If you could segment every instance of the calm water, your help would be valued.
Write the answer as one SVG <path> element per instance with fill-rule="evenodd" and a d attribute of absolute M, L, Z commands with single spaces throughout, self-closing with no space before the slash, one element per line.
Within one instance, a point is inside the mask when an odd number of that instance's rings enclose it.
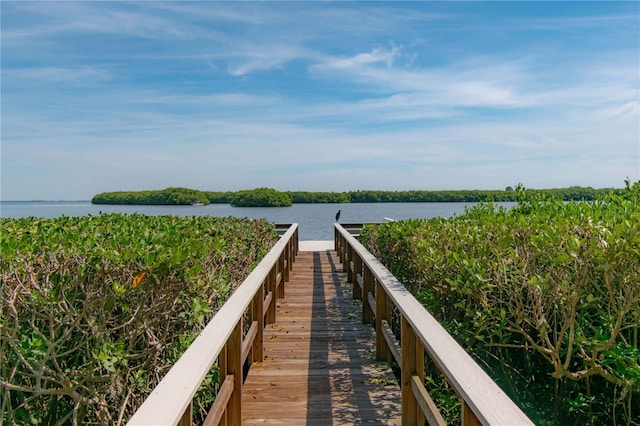
<path fill-rule="evenodd" d="M 4 218 L 33 217 L 83 216 L 88 214 L 113 213 L 186 216 L 203 215 L 219 217 L 264 218 L 275 223 L 298 223 L 300 240 L 332 240 L 334 218 L 337 211 L 341 210 L 340 222 L 349 223 L 384 222 L 386 218 L 396 219 L 446 217 L 464 213 L 464 208 L 475 203 L 360 203 L 338 204 L 295 204 L 291 207 L 273 208 L 259 208 L 233 207 L 227 204 L 213 204 L 206 206 L 139 206 L 93 205 L 88 201 L 32 202 L 19 202 L 5 201 L 0 203 L 0 216 Z M 514 203 L 498 203 L 508 207 Z"/>

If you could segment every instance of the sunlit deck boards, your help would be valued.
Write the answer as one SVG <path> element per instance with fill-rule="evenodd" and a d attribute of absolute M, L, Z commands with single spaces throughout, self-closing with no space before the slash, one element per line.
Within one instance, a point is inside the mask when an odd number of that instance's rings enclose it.
<path fill-rule="evenodd" d="M 375 337 L 372 327 L 361 323 L 361 309 L 351 295 L 351 284 L 347 284 L 339 260 L 334 251 L 301 251 L 295 261 L 290 282 L 286 284 L 285 299 L 278 300 L 277 323 L 268 326 L 265 332 L 264 362 L 253 365 L 243 388 L 242 414 L 244 425 L 259 424 L 321 425 L 358 424 L 400 425 L 400 390 L 395 378 L 387 365 L 375 362 Z"/>

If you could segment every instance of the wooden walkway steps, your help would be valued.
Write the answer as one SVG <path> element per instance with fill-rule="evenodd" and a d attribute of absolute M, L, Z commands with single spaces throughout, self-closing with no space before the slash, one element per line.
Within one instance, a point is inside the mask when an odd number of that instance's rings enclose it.
<path fill-rule="evenodd" d="M 313 246 L 301 246 L 301 250 L 295 260 L 290 280 L 286 285 L 285 298 L 277 301 L 277 322 L 265 328 L 263 362 L 253 364 L 244 385 L 242 400 L 243 425 L 270 424 L 293 425 L 339 425 L 356 424 L 401 425 L 401 392 L 396 379 L 387 364 L 375 362 L 375 333 L 372 327 L 361 323 L 360 301 L 352 299 L 352 285 L 347 283 L 339 259 L 333 250 L 323 250 Z M 307 248 L 315 251 L 301 251 Z"/>

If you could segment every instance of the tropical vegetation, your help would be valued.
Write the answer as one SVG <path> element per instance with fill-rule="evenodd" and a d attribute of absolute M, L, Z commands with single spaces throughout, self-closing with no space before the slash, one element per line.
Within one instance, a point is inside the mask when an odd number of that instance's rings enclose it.
<path fill-rule="evenodd" d="M 340 192 L 320 192 L 298 191 L 290 191 L 285 193 L 289 196 L 294 204 L 300 204 L 331 203 L 349 203 L 350 199 L 348 193 Z"/>
<path fill-rule="evenodd" d="M 409 289 L 424 305 L 522 407 L 537 424 L 573 425 L 636 424 L 640 418 L 640 349 L 638 336 L 640 325 L 640 183 L 628 184 L 624 190 L 600 196 L 593 202 L 564 202 L 540 192 L 532 193 L 518 187 L 518 205 L 508 210 L 487 202 L 478 205 L 451 219 L 408 220 L 367 227 L 362 231 L 362 241 Z M 449 416 L 448 421 L 454 421 L 456 398 L 445 392 L 446 386 L 432 368 L 433 375 L 428 378 L 433 392 Z"/>
<path fill-rule="evenodd" d="M 520 185 L 515 188 L 508 187 L 504 190 L 453 190 L 431 191 L 416 190 L 404 191 L 372 191 L 368 190 L 348 192 L 349 201 L 353 203 L 364 202 L 477 202 L 489 201 L 504 202 L 514 202 L 518 200 L 518 193 L 517 189 Z M 532 194 L 540 194 L 565 201 L 576 200 L 594 200 L 599 195 L 607 194 L 611 189 L 598 189 L 574 186 L 575 187 L 537 190 L 528 190 Z"/>
<path fill-rule="evenodd" d="M 431 191 L 420 190 L 398 191 L 361 190 L 344 192 L 279 191 L 274 190 L 269 194 L 264 195 L 264 188 L 234 192 L 229 191 L 225 192 L 200 191 L 183 188 L 171 188 L 155 191 L 131 191 L 107 192 L 96 195 L 91 202 L 95 204 L 151 204 L 184 205 L 196 202 L 205 204 L 218 203 L 244 206 L 244 200 L 251 206 L 288 205 L 284 196 L 288 197 L 291 203 L 367 203 L 390 202 L 480 202 L 484 201 L 513 202 L 517 201 L 518 193 L 514 188 L 508 187 L 504 190 L 453 190 Z M 613 190 L 609 188 L 599 189 L 575 186 L 574 187 L 536 190 L 528 190 L 533 194 L 541 194 L 566 201 L 590 201 Z"/>
<path fill-rule="evenodd" d="M 101 215 L 84 217 L 0 219 L 1 250 L 0 345 L 0 424 L 122 424 L 128 419 L 232 292 L 277 240 L 273 224 L 260 220 L 230 218 L 123 215 Z M 213 399 L 217 372 L 214 367 L 207 377 L 195 400 L 196 419 L 202 420 Z"/>
<path fill-rule="evenodd" d="M 91 201 L 94 204 L 114 204 L 137 205 L 179 205 L 202 204 L 210 204 L 209 196 L 205 192 L 186 188 L 167 188 L 162 190 L 140 191 L 129 191 L 107 192 L 95 195 Z"/>
<path fill-rule="evenodd" d="M 283 193 L 271 188 L 257 188 L 252 190 L 239 191 L 231 197 L 230 204 L 235 207 L 288 207 L 292 205 L 291 198 L 285 193 Z"/>

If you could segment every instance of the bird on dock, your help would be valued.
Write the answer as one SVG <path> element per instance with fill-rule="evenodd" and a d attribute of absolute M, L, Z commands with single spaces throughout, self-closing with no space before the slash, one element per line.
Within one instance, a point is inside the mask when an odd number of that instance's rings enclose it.
<path fill-rule="evenodd" d="M 335 220 L 337 223 L 340 217 L 341 211 L 342 210 L 338 210 L 338 211 L 335 216 Z"/>

